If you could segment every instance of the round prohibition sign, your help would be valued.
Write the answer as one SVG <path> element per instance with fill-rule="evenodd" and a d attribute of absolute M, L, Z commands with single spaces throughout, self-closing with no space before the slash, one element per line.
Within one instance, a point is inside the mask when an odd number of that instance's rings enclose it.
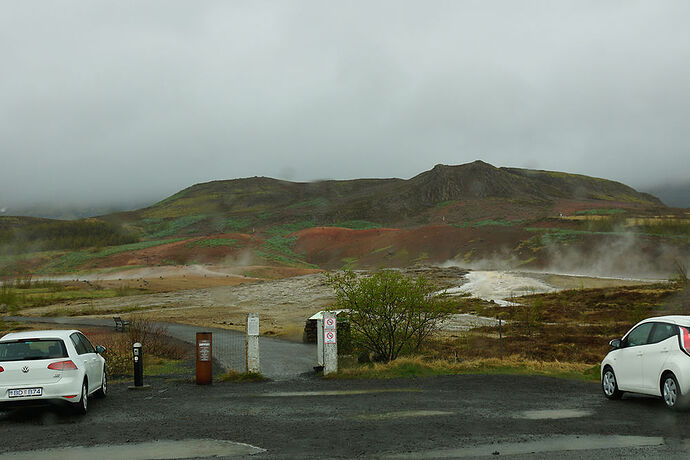
<path fill-rule="evenodd" d="M 328 340 L 332 340 L 336 337 L 335 336 L 334 332 L 330 331 L 326 333 L 326 339 Z"/>
<path fill-rule="evenodd" d="M 330 328 L 334 327 L 335 325 L 335 320 L 333 318 L 330 318 L 326 319 L 326 326 Z"/>

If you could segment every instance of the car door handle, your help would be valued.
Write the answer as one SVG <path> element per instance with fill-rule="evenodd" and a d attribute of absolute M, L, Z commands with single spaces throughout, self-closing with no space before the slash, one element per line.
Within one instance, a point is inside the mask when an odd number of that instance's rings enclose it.
<path fill-rule="evenodd" d="M 642 357 L 643 355 L 644 354 L 640 352 L 638 353 L 637 354 L 638 357 Z"/>
<path fill-rule="evenodd" d="M 667 349 L 663 349 L 662 348 L 661 353 L 667 353 L 670 351 Z"/>

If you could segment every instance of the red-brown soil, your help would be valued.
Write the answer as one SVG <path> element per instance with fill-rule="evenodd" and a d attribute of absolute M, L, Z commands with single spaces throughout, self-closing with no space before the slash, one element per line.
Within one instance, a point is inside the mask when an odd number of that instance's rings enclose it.
<path fill-rule="evenodd" d="M 357 266 L 364 267 L 391 266 L 405 266 L 415 262 L 426 263 L 442 263 L 451 259 L 472 259 L 473 255 L 498 253 L 511 251 L 521 239 L 529 238 L 528 233 L 519 228 L 497 226 L 478 228 L 460 228 L 442 225 L 406 229 L 383 229 L 353 230 L 344 228 L 320 227 L 303 230 L 293 234 L 298 237 L 294 252 L 304 252 L 308 262 L 326 268 L 339 268 L 349 260 L 356 259 Z"/>
<path fill-rule="evenodd" d="M 243 256 L 247 249 L 261 244 L 254 236 L 240 233 L 230 233 L 228 234 L 218 234 L 193 238 L 134 251 L 120 253 L 90 262 L 83 268 L 106 267 L 115 267 L 131 265 L 140 265 L 151 266 L 175 264 L 180 265 L 191 263 L 199 264 L 226 261 L 231 265 Z M 236 244 L 229 246 L 224 245 L 211 247 L 203 247 L 203 241 L 212 239 L 222 239 L 233 240 Z"/>

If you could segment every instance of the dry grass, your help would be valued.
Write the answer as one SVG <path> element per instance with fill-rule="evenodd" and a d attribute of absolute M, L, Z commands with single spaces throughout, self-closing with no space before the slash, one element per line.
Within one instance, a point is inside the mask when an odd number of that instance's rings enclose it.
<path fill-rule="evenodd" d="M 145 366 L 159 366 L 165 364 L 165 368 L 175 367 L 169 361 L 181 361 L 187 354 L 187 348 L 167 337 L 167 328 L 155 325 L 147 319 L 139 317 L 131 320 L 130 327 L 126 333 L 107 331 L 102 329 L 84 330 L 84 332 L 94 344 L 103 345 L 106 349 L 104 356 L 108 373 L 112 376 L 132 375 L 133 371 L 132 362 L 132 346 L 136 341 L 143 344 L 144 362 Z"/>
<path fill-rule="evenodd" d="M 518 355 L 525 359 L 539 361 L 552 361 L 597 364 L 609 350 L 608 344 L 611 339 L 619 338 L 638 321 L 644 318 L 669 314 L 688 314 L 690 291 L 669 283 L 642 286 L 614 287 L 591 289 L 576 289 L 544 294 L 524 296 L 514 300 L 522 305 L 503 307 L 476 299 L 458 299 L 459 312 L 504 319 L 502 347 L 504 356 Z M 436 339 L 424 352 L 428 359 L 452 359 L 456 356 L 467 359 L 488 358 L 501 358 L 501 346 L 497 327 L 484 327 L 465 332 L 459 332 Z"/>
<path fill-rule="evenodd" d="M 444 375 L 469 374 L 502 374 L 539 375 L 586 380 L 599 381 L 599 367 L 581 363 L 570 363 L 555 361 L 541 361 L 525 359 L 520 356 L 510 356 L 504 359 L 490 358 L 481 358 L 457 361 L 437 360 L 430 361 L 420 357 L 400 358 L 389 363 L 378 363 L 341 369 L 338 373 L 328 377 L 330 378 L 363 379 L 374 379 L 420 377 Z"/>

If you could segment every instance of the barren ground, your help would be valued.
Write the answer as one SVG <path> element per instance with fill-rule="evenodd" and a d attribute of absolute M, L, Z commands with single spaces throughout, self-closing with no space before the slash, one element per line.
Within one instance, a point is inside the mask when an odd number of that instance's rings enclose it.
<path fill-rule="evenodd" d="M 305 320 L 318 311 L 332 304 L 335 300 L 331 289 L 325 282 L 323 274 L 315 270 L 262 267 L 177 266 L 139 269 L 93 275 L 80 275 L 78 282 L 107 287 L 122 287 L 146 288 L 154 293 L 93 300 L 76 300 L 43 307 L 23 310 L 21 315 L 38 316 L 53 314 L 61 316 L 74 312 L 86 310 L 93 316 L 130 315 L 137 308 L 136 314 L 144 314 L 154 320 L 174 322 L 239 330 L 243 330 L 246 313 L 259 313 L 261 320 L 261 334 L 274 335 L 296 341 L 301 340 Z M 593 278 L 577 276 L 520 273 L 518 279 L 536 279 L 556 289 L 582 288 L 636 284 L 641 281 Z M 467 271 L 456 267 L 423 267 L 405 270 L 411 274 L 421 273 L 433 279 L 444 289 L 464 285 Z M 444 326 L 450 331 L 466 328 L 483 322 L 467 315 L 457 315 Z M 262 279 L 241 274 L 250 273 L 279 279 Z"/>

